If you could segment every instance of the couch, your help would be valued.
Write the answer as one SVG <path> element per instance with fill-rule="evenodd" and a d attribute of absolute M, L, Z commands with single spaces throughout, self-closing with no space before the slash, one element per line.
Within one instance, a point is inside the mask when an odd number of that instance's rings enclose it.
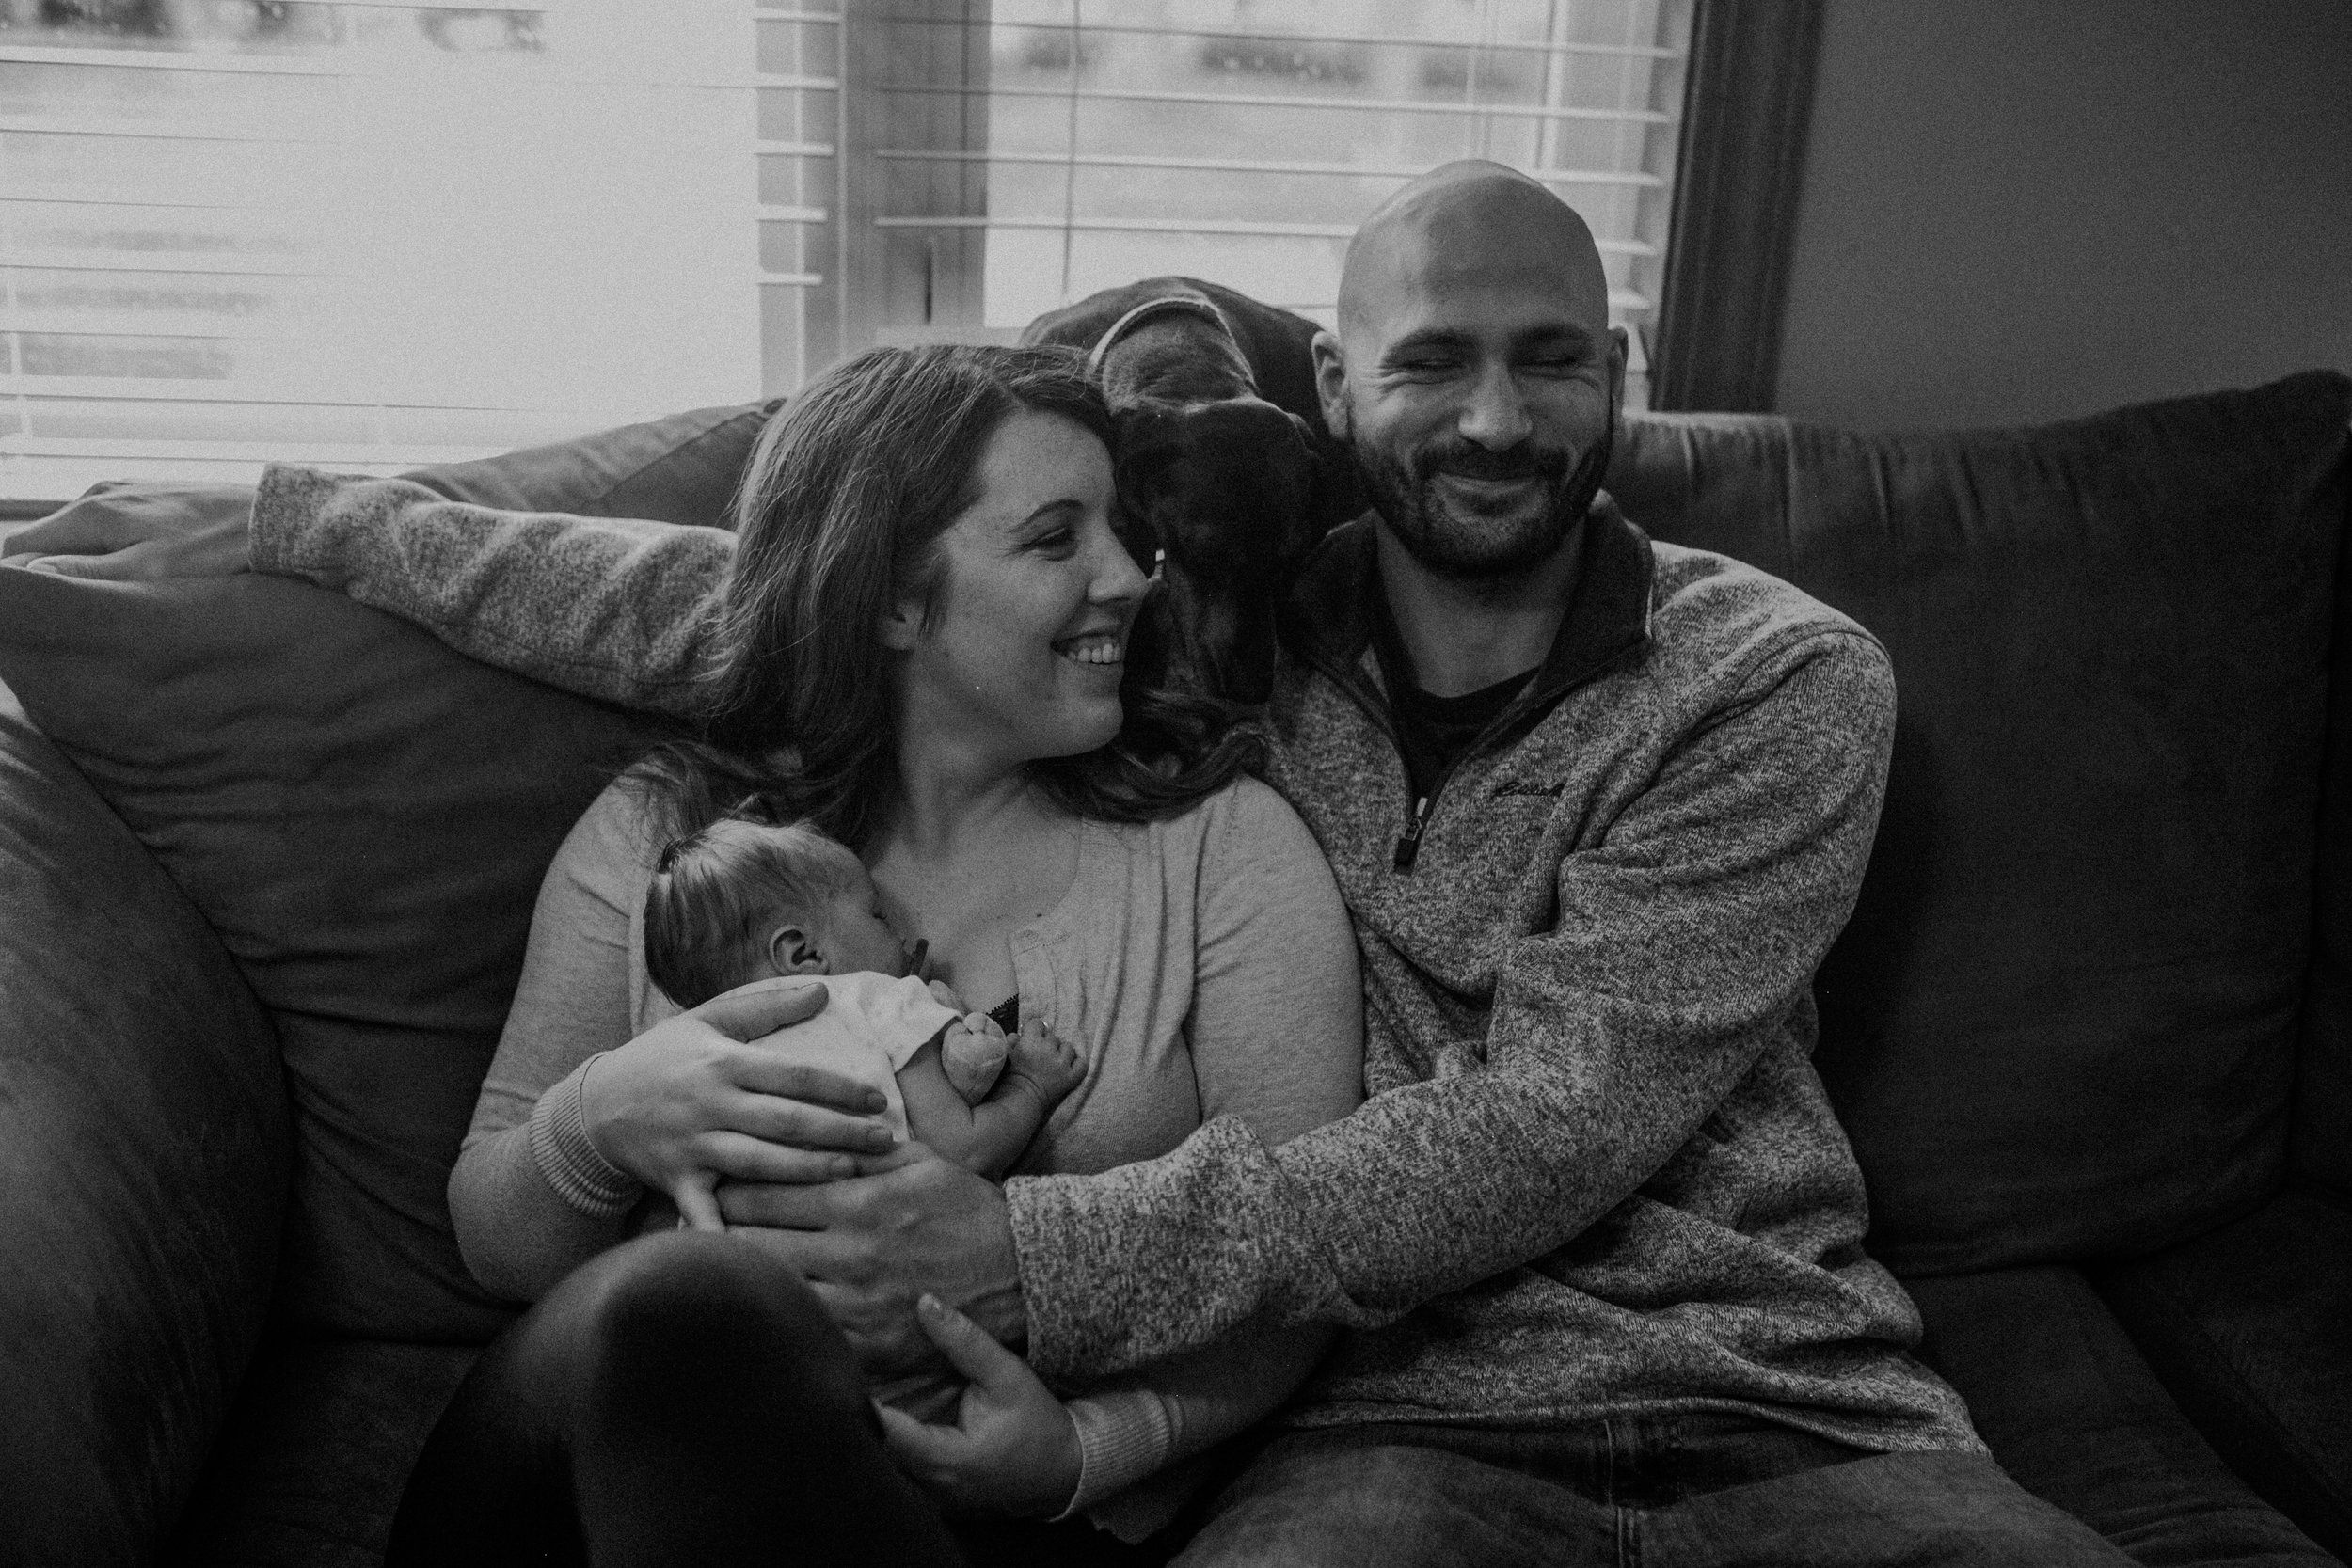
<path fill-rule="evenodd" d="M 1867 437 L 1765 417 L 1635 416 L 1625 421 L 1609 487 L 1653 534 L 1745 558 L 1858 617 L 1890 647 L 1903 701 L 1887 803 L 1860 908 L 1820 973 L 1821 1067 L 1870 1185 L 1873 1250 L 1906 1278 L 1928 1326 L 1920 1354 L 1959 1387 L 2002 1464 L 2148 1564 L 2321 1564 L 2352 1557 L 2352 552 L 2346 549 L 2347 379 L 2324 372 L 2035 429 Z M 409 1462 L 476 1352 L 515 1309 L 478 1289 L 458 1263 L 440 1194 L 518 966 L 535 882 L 570 820 L 657 723 L 472 662 L 381 614 L 283 578 L 106 585 L 0 570 L 0 1562 L 373 1565 Z M 506 505 L 717 524 L 765 409 L 715 409 L 418 476 L 448 496 Z"/>

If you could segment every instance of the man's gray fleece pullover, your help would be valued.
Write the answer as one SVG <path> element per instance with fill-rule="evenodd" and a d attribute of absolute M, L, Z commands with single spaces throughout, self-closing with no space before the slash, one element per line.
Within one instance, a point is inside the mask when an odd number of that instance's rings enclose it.
<path fill-rule="evenodd" d="M 1419 827 L 1370 648 L 1376 581 L 1368 520 L 1327 539 L 1286 610 L 1270 772 L 1327 854 L 1358 931 L 1366 987 L 1366 1104 L 1353 1116 L 1273 1148 L 1220 1117 L 1165 1157 L 1096 1176 L 1020 1178 L 1006 1184 L 1029 1317 L 1030 1358 L 1048 1376 L 1104 1376 L 1215 1340 L 1246 1321 L 1326 1319 L 1355 1330 L 1288 1415 L 1298 1425 L 1394 1420 L 1544 1428 L 1647 1412 L 1743 1411 L 1872 1449 L 1978 1449 L 1959 1398 L 1908 1355 L 1920 1325 L 1905 1292 L 1860 1246 L 1867 1217 L 1860 1172 L 1813 1069 L 1812 974 L 1851 911 L 1870 846 L 1894 725 L 1894 689 L 1884 651 L 1864 629 L 1778 580 L 1724 558 L 1650 542 L 1604 501 L 1588 520 L 1563 629 L 1542 670 L 1440 784 Z M 464 651 L 607 700 L 691 713 L 732 536 L 657 524 L 485 512 L 398 481 L 358 482 L 280 468 L 266 474 L 255 510 L 254 565 L 304 576 L 423 624 Z"/>

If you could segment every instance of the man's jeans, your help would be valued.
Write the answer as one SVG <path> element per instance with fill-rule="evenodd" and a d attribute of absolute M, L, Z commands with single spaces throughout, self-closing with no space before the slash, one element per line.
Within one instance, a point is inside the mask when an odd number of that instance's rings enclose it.
<path fill-rule="evenodd" d="M 1262 1447 L 1208 1507 L 1209 1520 L 1177 1561 L 1184 1568 L 1421 1568 L 1617 1565 L 1669 1568 L 1785 1563 L 1794 1568 L 2024 1564 L 2051 1568 L 2131 1561 L 2089 1528 L 2019 1488 L 1986 1456 L 1962 1453 L 1870 1454 L 1824 1438 L 1742 1418 L 1701 1415 L 1618 1420 L 1556 1433 L 1484 1432 L 1429 1425 L 1382 1424 L 1281 1433 Z"/>

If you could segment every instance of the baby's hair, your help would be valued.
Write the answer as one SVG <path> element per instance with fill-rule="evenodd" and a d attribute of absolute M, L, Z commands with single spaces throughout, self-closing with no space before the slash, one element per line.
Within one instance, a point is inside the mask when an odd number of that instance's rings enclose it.
<path fill-rule="evenodd" d="M 866 873 L 851 850 L 803 821 L 779 825 L 731 816 L 667 843 L 660 855 L 644 903 L 645 959 L 649 978 L 680 1007 L 692 1007 L 738 985 L 761 956 L 761 945 L 773 926 L 783 920 L 815 921 L 833 899 L 858 889 Z"/>

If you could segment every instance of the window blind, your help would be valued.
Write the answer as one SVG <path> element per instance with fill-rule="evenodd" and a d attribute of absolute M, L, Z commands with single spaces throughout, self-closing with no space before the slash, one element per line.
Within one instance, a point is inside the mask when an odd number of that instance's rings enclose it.
<path fill-rule="evenodd" d="M 101 478 L 251 479 L 266 458 L 375 472 L 476 455 L 699 404 L 751 399 L 762 391 L 758 136 L 762 89 L 750 7 L 650 7 L 629 0 L 408 6 L 360 0 L 0 0 L 0 485 L 11 498 L 64 499 Z"/>
<path fill-rule="evenodd" d="M 1329 323 L 1346 240 L 1364 214 L 1407 179 L 1443 161 L 1474 155 L 1511 164 L 1552 186 L 1592 223 L 1610 278 L 1613 318 L 1636 330 L 1633 401 L 1642 401 L 1640 336 L 1660 296 L 1692 0 L 885 0 L 847 18 L 849 186 L 848 280 L 839 309 L 849 339 L 1007 338 L 1041 311 L 1157 272 L 1203 277 Z"/>

